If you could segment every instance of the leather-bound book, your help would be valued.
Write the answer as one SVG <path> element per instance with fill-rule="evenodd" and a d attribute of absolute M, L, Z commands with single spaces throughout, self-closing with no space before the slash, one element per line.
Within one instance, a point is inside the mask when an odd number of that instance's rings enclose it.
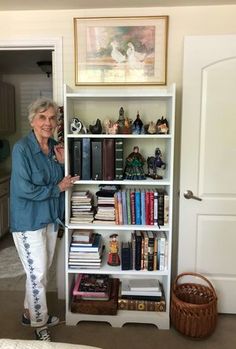
<path fill-rule="evenodd" d="M 103 138 L 103 180 L 114 180 L 115 176 L 115 143 L 114 139 L 110 138 L 109 139 L 105 138 L 104 140 Z"/>
<path fill-rule="evenodd" d="M 91 160 L 92 168 L 92 179 L 95 180 L 102 180 L 102 140 L 92 140 L 91 145 L 91 152 L 92 156 Z"/>
<path fill-rule="evenodd" d="M 123 147 L 123 139 L 116 139 L 115 142 L 115 179 L 118 180 L 122 180 L 123 178 L 123 152 L 124 154 Z"/>
<path fill-rule="evenodd" d="M 79 140 L 73 139 L 75 140 L 71 140 L 71 152 L 70 150 L 71 155 L 70 160 L 71 158 L 71 175 L 74 176 L 81 175 L 82 156 L 81 149 L 82 151 L 81 140 Z"/>
<path fill-rule="evenodd" d="M 84 180 L 90 180 L 91 178 L 91 143 L 89 138 L 83 138 L 82 141 L 82 172 L 81 179 Z"/>

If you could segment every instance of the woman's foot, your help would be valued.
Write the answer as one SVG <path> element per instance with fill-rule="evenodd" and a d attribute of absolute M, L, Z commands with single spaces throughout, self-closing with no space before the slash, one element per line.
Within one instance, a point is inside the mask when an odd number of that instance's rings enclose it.
<path fill-rule="evenodd" d="M 50 327 L 57 325 L 59 322 L 59 318 L 55 316 L 49 315 L 48 320 L 46 324 L 48 326 L 52 326 Z M 24 314 L 23 313 L 22 318 L 21 324 L 24 326 L 31 326 L 31 322 L 29 318 L 28 318 L 26 314 Z"/>
<path fill-rule="evenodd" d="M 47 328 L 46 325 L 45 327 L 37 328 L 36 329 L 34 332 L 35 332 L 36 340 L 45 341 L 51 342 L 51 338 L 50 333 Z"/>

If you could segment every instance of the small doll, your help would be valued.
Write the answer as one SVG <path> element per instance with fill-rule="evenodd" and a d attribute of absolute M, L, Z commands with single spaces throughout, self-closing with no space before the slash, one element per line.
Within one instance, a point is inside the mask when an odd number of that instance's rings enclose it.
<path fill-rule="evenodd" d="M 144 157 L 139 153 L 139 148 L 140 147 L 136 146 L 133 148 L 133 152 L 129 154 L 129 155 L 126 159 L 124 175 L 124 177 L 122 178 L 126 179 L 137 180 L 146 179 L 146 177 L 143 168 L 145 161 Z"/>
<path fill-rule="evenodd" d="M 119 254 L 119 245 L 118 240 L 117 238 L 118 234 L 112 234 L 111 236 L 110 234 L 109 251 L 107 264 L 113 266 L 119 266 L 120 264 L 120 258 L 118 252 Z"/>

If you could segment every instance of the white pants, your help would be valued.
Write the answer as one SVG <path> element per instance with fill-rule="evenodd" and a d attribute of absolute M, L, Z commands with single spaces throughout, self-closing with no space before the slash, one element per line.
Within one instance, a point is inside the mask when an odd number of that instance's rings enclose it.
<path fill-rule="evenodd" d="M 45 325 L 48 319 L 48 311 L 46 298 L 47 276 L 50 265 L 51 266 L 55 249 L 57 237 L 57 230 L 54 224 L 48 224 L 45 228 L 34 231 L 17 232 L 13 232 L 13 238 L 20 258 L 26 273 L 26 284 L 25 293 L 24 308 L 29 310 L 30 318 L 32 327 L 39 327 Z"/>

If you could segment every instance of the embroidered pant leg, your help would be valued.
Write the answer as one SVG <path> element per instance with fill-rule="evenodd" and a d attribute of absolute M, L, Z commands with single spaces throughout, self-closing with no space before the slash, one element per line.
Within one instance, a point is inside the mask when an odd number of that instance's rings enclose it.
<path fill-rule="evenodd" d="M 46 298 L 46 291 L 47 279 L 48 263 L 52 261 L 55 247 L 55 242 L 57 235 L 56 231 L 53 232 L 51 226 L 51 234 L 47 234 L 47 227 L 36 231 L 30 231 L 13 233 L 13 237 L 16 247 L 26 273 L 26 289 L 24 305 L 29 311 L 32 327 L 36 327 L 45 325 L 48 319 L 48 312 Z M 52 256 L 48 258 L 50 251 Z M 53 226 L 55 225 L 48 225 Z"/>

